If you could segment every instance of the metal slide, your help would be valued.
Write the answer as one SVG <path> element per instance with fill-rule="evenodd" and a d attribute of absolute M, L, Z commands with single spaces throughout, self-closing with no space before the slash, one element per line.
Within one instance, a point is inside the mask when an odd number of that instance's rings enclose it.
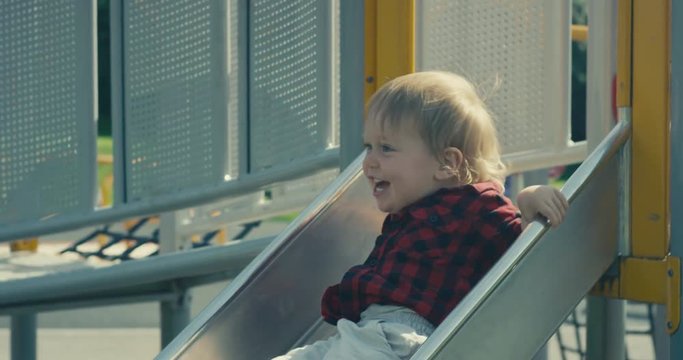
<path fill-rule="evenodd" d="M 438 328 L 413 359 L 530 359 L 552 334 L 566 316 L 609 266 L 616 256 L 618 150 L 629 136 L 630 124 L 622 123 L 617 126 L 583 164 L 563 189 L 571 204 L 566 220 L 559 228 L 550 230 L 538 223 L 532 224 L 494 267 Z M 267 359 L 291 348 L 333 334 L 334 328 L 321 322 L 319 304 L 324 288 L 338 281 L 347 268 L 364 260 L 379 232 L 383 215 L 376 210 L 360 170 L 360 157 L 351 165 L 279 236 L 158 355 L 156 359 Z"/>
<path fill-rule="evenodd" d="M 158 355 L 156 359 L 266 359 L 285 352 L 293 346 L 331 334 L 335 328 L 322 323 L 320 315 L 320 299 L 326 287 L 337 282 L 346 269 L 363 261 L 369 253 L 380 230 L 384 215 L 376 209 L 367 184 L 360 171 L 362 159 L 359 157 L 329 186 L 258 256 Z"/>

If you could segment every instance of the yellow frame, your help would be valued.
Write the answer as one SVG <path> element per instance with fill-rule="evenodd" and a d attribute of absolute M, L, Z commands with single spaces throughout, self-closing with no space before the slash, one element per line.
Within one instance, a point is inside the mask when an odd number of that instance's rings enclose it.
<path fill-rule="evenodd" d="M 667 255 L 669 251 L 668 225 L 669 219 L 669 141 L 668 133 L 669 115 L 669 89 L 670 37 L 669 33 L 670 23 L 669 0 L 634 0 L 632 11 L 633 26 L 632 79 L 632 171 L 631 190 L 632 256 L 639 257 L 661 258 Z"/>
<path fill-rule="evenodd" d="M 631 68 L 632 38 L 631 34 L 632 24 L 632 0 L 618 0 L 617 37 L 617 66 L 616 107 L 631 107 Z"/>
<path fill-rule="evenodd" d="M 678 329 L 680 322 L 680 258 L 669 255 L 669 113 L 670 96 L 669 87 L 670 39 L 670 3 L 666 0 L 618 0 L 619 13 L 617 25 L 617 106 L 621 108 L 631 108 L 632 122 L 631 183 L 631 255 L 619 259 L 619 277 L 604 277 L 591 292 L 596 295 L 663 304 L 667 304 L 667 329 L 670 334 Z"/>
<path fill-rule="evenodd" d="M 365 98 L 366 102 L 375 91 L 387 81 L 401 75 L 414 72 L 415 68 L 414 53 L 414 21 L 415 16 L 414 1 L 410 0 L 366 0 L 365 5 L 365 62 L 366 75 Z"/>

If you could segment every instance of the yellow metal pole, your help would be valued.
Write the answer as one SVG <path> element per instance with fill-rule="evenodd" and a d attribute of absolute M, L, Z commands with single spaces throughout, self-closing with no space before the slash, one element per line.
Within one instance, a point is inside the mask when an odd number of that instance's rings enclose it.
<path fill-rule="evenodd" d="M 670 48 L 670 5 L 668 0 L 618 0 L 617 93 L 616 103 L 618 108 L 631 108 L 632 128 L 631 172 L 631 250 L 629 255 L 619 259 L 619 278 L 602 278 L 592 293 L 604 296 L 667 305 L 667 331 L 671 334 L 678 329 L 680 322 L 680 297 L 681 279 L 680 258 L 669 255 L 669 126 L 669 105 L 670 101 L 669 80 Z"/>
<path fill-rule="evenodd" d="M 386 82 L 398 76 L 414 72 L 414 37 L 414 0 L 366 0 L 366 80 L 365 97 L 367 101 L 377 88 L 381 86 Z"/>
<path fill-rule="evenodd" d="M 632 60 L 632 0 L 618 0 L 617 37 L 617 66 L 616 107 L 631 107 L 631 82 Z"/>
<path fill-rule="evenodd" d="M 634 0 L 633 5 L 632 112 L 632 176 L 631 205 L 632 234 L 631 255 L 637 257 L 662 258 L 668 254 L 669 244 L 668 224 L 669 218 L 669 138 L 668 134 L 669 120 L 669 86 L 670 40 L 669 27 L 670 23 L 669 0 Z M 627 100 L 620 98 L 620 102 Z"/>
<path fill-rule="evenodd" d="M 365 94 L 364 94 L 366 104 L 372 94 L 376 91 L 377 65 L 377 44 L 377 0 L 366 0 L 365 3 Z"/>

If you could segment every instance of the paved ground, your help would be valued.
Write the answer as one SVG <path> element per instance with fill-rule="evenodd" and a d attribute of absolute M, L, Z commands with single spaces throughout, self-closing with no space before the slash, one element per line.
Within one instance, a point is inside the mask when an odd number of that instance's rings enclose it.
<path fill-rule="evenodd" d="M 158 303 L 142 303 L 132 305 L 114 306 L 42 313 L 38 317 L 39 326 L 38 335 L 38 360 L 65 360 L 152 359 L 160 350 L 159 309 Z M 224 283 L 194 288 L 192 314 L 194 316 L 226 285 Z M 9 359 L 9 333 L 7 317 L 2 317 L 0 327 L 0 359 Z"/>
<path fill-rule="evenodd" d="M 157 328 L 89 329 L 63 329 L 41 328 L 38 332 L 38 344 L 37 359 L 73 360 L 84 359 L 92 360 L 151 359 L 159 352 L 158 340 L 160 334 Z M 9 349 L 9 330 L 0 328 L 0 349 Z M 4 350 L 0 358 L 5 359 L 9 357 L 8 351 Z"/>

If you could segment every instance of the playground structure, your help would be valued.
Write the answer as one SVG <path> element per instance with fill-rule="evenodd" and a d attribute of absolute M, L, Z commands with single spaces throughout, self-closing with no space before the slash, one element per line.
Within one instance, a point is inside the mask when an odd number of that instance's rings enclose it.
<path fill-rule="evenodd" d="M 12 315 L 12 359 L 35 359 L 35 313 L 44 310 L 156 299 L 162 303 L 162 344 L 168 345 L 158 358 L 212 354 L 227 358 L 251 358 L 272 355 L 330 332 L 315 325 L 320 286 L 334 282 L 345 267 L 359 261 L 376 233 L 378 218 L 357 182 L 363 100 L 387 79 L 416 70 L 436 68 L 460 72 L 481 85 L 499 76 L 504 82 L 490 104 L 498 119 L 506 159 L 513 171 L 525 171 L 589 159 L 563 189 L 573 204 L 567 223 L 555 231 L 534 224 L 438 330 L 417 356 L 421 358 L 500 358 L 500 352 L 526 358 L 534 355 L 577 302 L 611 265 L 593 293 L 666 305 L 669 359 L 683 357 L 679 327 L 681 230 L 675 220 L 680 213 L 680 147 L 674 139 L 681 135 L 679 106 L 681 46 L 677 32 L 683 11 L 675 2 L 624 0 L 591 5 L 589 18 L 588 141 L 576 144 L 569 140 L 569 1 L 560 1 L 312 1 L 283 2 L 232 0 L 181 1 L 161 4 L 111 0 L 114 203 L 110 209 L 96 209 L 94 126 L 96 103 L 94 2 L 66 1 L 0 2 L 1 44 L 0 91 L 0 242 L 161 212 L 160 256 L 97 269 L 0 282 L 2 314 Z M 310 205 L 279 237 L 186 252 L 188 234 L 300 208 Z M 623 359 L 623 305 L 598 299 L 591 305 L 603 319 L 589 327 L 589 357 Z M 191 323 L 187 309 L 186 288 L 215 279 L 240 275 Z M 248 311 L 270 311 L 273 320 L 284 314 L 294 319 L 255 324 Z M 611 78 L 616 70 L 618 125 L 613 129 Z M 529 306 L 511 317 L 509 298 Z M 267 345 L 252 346 L 267 328 L 273 333 Z M 346 169 L 316 200 L 310 201 L 341 169 Z M 266 188 L 278 195 L 264 202 L 261 193 Z M 329 239 L 321 243 L 317 228 L 322 227 Z M 508 326 L 492 327 L 496 319 L 504 319 Z M 250 330 L 231 337 L 233 329 Z M 277 296 L 284 291 L 300 298 Z"/>

